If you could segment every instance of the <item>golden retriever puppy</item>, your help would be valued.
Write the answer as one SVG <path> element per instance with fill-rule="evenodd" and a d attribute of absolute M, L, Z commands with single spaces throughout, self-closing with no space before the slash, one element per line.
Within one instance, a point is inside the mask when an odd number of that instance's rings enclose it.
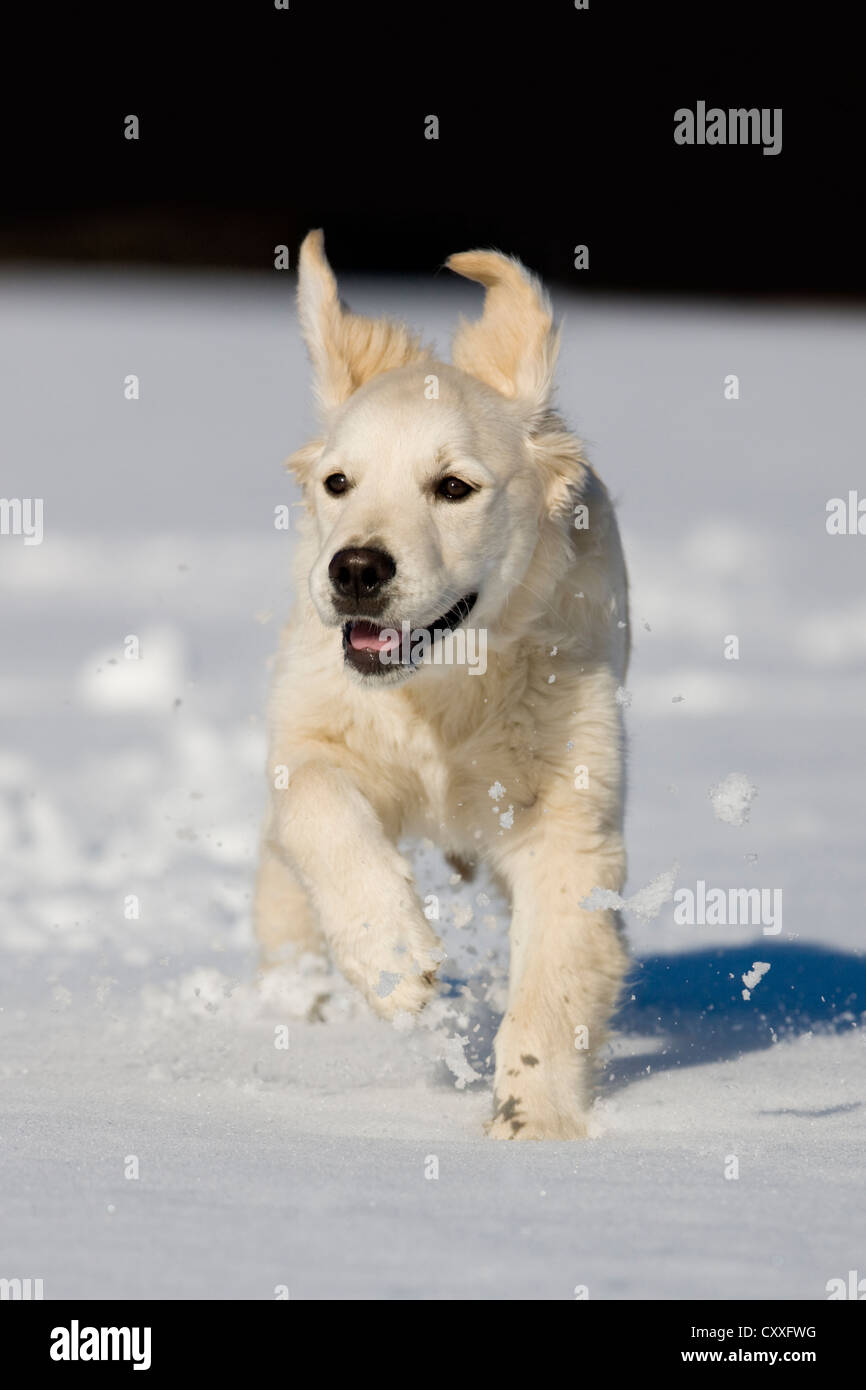
<path fill-rule="evenodd" d="M 325 951 L 381 1017 L 420 1011 L 435 992 L 443 952 L 396 842 L 404 835 L 427 835 L 455 860 L 486 862 L 511 901 L 509 1001 L 495 1041 L 494 1109 L 488 1133 L 503 1139 L 575 1139 L 585 1135 L 592 1062 L 621 985 L 627 959 L 616 914 L 581 906 L 596 887 L 619 891 L 624 883 L 622 721 L 618 695 L 628 658 L 627 580 L 616 522 L 607 492 L 550 403 L 558 339 L 544 291 L 517 261 L 494 252 L 472 251 L 450 257 L 450 269 L 487 287 L 482 318 L 458 324 L 450 365 L 437 359 L 400 323 L 359 317 L 344 309 L 317 230 L 302 243 L 299 271 L 299 320 L 311 358 L 322 421 L 320 435 L 288 460 L 306 498 L 295 562 L 297 606 L 282 636 L 269 715 L 269 806 L 256 892 L 255 923 L 265 961 L 280 959 L 287 951 Z"/>

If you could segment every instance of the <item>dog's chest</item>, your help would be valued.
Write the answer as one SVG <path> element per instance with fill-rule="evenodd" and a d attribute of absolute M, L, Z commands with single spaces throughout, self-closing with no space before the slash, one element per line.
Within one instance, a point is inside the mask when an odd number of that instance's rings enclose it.
<path fill-rule="evenodd" d="M 492 836 L 498 835 L 516 813 L 534 804 L 537 794 L 538 770 L 534 755 L 531 732 L 517 722 L 494 729 L 488 725 L 464 731 L 459 737 L 435 727 L 416 728 L 413 741 L 412 790 L 404 823 L 407 831 L 426 835 L 447 849 L 482 851 Z"/>

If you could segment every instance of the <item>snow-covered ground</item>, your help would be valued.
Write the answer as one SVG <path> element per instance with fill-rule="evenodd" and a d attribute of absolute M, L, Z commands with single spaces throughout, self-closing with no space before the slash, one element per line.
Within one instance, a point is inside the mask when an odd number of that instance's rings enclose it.
<path fill-rule="evenodd" d="M 677 887 L 781 889 L 782 927 L 681 925 L 669 900 L 654 918 L 626 912 L 636 965 L 599 1089 L 594 1139 L 581 1145 L 492 1144 L 481 1135 L 490 1100 L 490 1046 L 507 965 L 506 908 L 486 883 L 458 884 L 430 846 L 416 850 L 422 885 L 440 897 L 450 993 L 407 1035 L 373 1019 L 340 978 L 310 973 L 257 988 L 248 910 L 263 789 L 263 708 L 268 662 L 288 600 L 291 534 L 273 528 L 273 507 L 298 500 L 279 463 L 311 427 L 305 364 L 294 321 L 291 278 L 25 274 L 0 280 L 0 420 L 5 498 L 44 498 L 44 543 L 0 536 L 0 859 L 0 1277 L 42 1277 L 46 1297 L 272 1298 L 283 1285 L 293 1298 L 571 1299 L 580 1285 L 594 1298 L 824 1298 L 826 1281 L 866 1267 L 862 1166 L 866 1093 L 863 824 L 866 537 L 826 534 L 826 500 L 862 488 L 866 322 L 855 312 L 650 304 L 559 295 L 566 319 L 559 402 L 618 500 L 632 579 L 635 654 L 628 684 L 630 896 L 677 864 Z M 475 312 L 477 292 L 445 277 L 346 285 L 353 308 L 391 311 L 423 324 L 443 348 L 457 311 Z M 735 772 L 758 790 L 750 803 L 710 792 Z M 123 398 L 128 374 L 140 377 L 140 400 Z M 724 379 L 739 376 L 740 399 L 725 400 Z M 140 640 L 140 661 L 124 659 L 127 638 Z"/>

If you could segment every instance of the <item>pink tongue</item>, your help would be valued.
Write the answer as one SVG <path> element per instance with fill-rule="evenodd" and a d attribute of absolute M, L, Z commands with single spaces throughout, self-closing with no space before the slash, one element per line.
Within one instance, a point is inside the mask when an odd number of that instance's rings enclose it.
<path fill-rule="evenodd" d="M 349 639 L 351 647 L 356 650 L 363 650 L 380 651 L 391 648 L 395 645 L 393 637 L 389 639 L 380 636 L 380 629 L 370 622 L 360 622 L 353 625 L 349 634 Z"/>

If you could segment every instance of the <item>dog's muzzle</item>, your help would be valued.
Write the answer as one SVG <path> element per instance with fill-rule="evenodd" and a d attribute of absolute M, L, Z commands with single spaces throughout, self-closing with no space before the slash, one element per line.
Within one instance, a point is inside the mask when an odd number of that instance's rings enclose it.
<path fill-rule="evenodd" d="M 343 628 L 343 650 L 345 663 L 363 676 L 381 676 L 417 669 L 411 655 L 411 648 L 426 638 L 431 645 L 436 635 L 455 630 L 468 616 L 477 601 L 477 592 L 465 596 L 443 615 L 425 627 L 413 627 L 409 624 L 379 624 L 367 618 L 347 622 Z"/>

